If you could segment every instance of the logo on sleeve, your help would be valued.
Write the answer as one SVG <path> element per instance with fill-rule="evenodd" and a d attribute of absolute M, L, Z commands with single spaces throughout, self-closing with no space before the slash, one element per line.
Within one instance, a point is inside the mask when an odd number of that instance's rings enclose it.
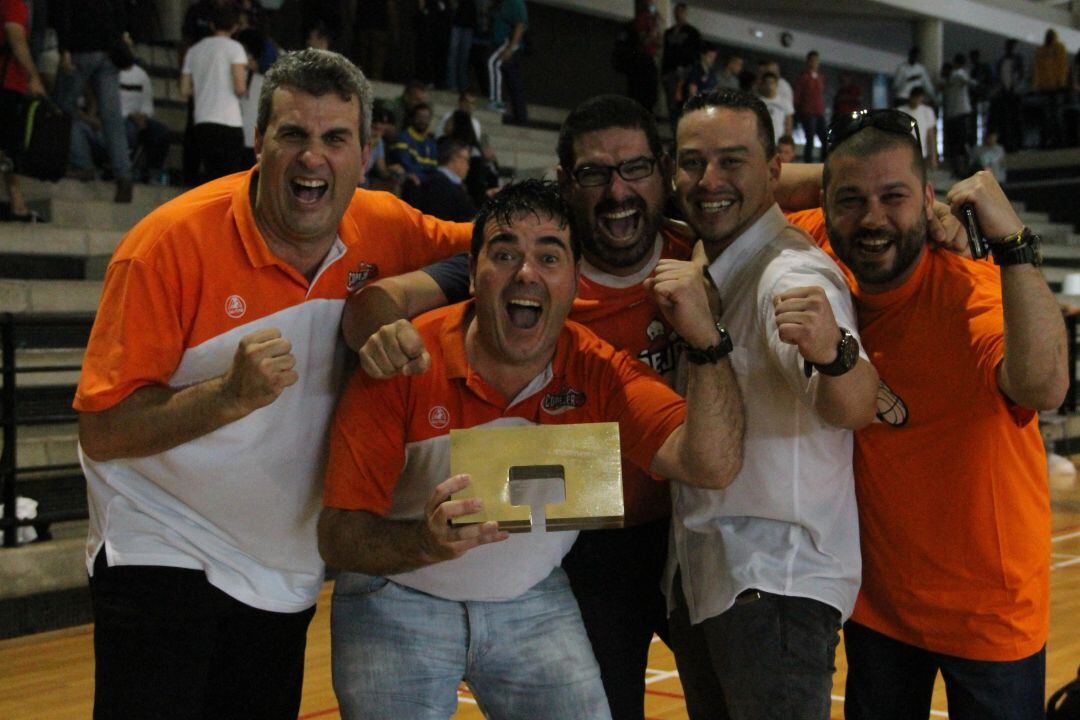
<path fill-rule="evenodd" d="M 347 291 L 351 293 L 362 288 L 369 281 L 377 279 L 379 275 L 379 270 L 376 264 L 361 261 L 357 266 L 356 270 L 348 272 L 347 277 Z"/>
<path fill-rule="evenodd" d="M 442 429 L 448 427 L 450 420 L 450 416 L 448 410 L 442 405 L 431 407 L 428 415 L 428 419 L 431 426 L 436 429 Z"/>
<path fill-rule="evenodd" d="M 581 407 L 585 405 L 587 398 L 586 394 L 582 391 L 567 387 L 556 393 L 549 393 L 545 395 L 542 401 L 541 406 L 544 411 L 551 415 L 558 415 L 573 409 Z"/>
<path fill-rule="evenodd" d="M 225 310 L 228 316 L 235 319 L 242 317 L 246 312 L 246 302 L 241 296 L 234 294 L 228 297 L 226 301 Z"/>
<path fill-rule="evenodd" d="M 897 428 L 904 427 L 908 420 L 908 409 L 905 402 L 882 380 L 880 380 L 877 395 L 877 404 L 876 417 L 881 422 Z"/>

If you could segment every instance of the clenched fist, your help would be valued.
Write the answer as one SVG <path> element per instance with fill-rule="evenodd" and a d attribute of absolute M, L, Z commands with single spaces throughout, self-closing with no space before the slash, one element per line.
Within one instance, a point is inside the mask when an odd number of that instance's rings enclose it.
<path fill-rule="evenodd" d="M 237 405 L 244 415 L 274 402 L 284 389 L 296 383 L 300 376 L 294 371 L 295 359 L 291 353 L 291 343 L 283 338 L 277 328 L 265 328 L 251 333 L 241 338 L 231 367 L 224 379 L 224 391 Z"/>
<path fill-rule="evenodd" d="M 774 297 L 774 312 L 781 341 L 797 346 L 803 359 L 815 364 L 824 365 L 832 362 L 836 357 L 841 334 L 824 289 L 816 285 L 793 288 Z"/>

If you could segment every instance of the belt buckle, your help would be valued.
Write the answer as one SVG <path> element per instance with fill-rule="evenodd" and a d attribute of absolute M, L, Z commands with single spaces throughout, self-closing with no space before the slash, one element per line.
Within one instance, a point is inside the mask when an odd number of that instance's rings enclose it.
<path fill-rule="evenodd" d="M 740 606 L 752 603 L 763 598 L 762 592 L 756 589 L 750 589 L 740 592 L 735 599 L 735 605 Z"/>

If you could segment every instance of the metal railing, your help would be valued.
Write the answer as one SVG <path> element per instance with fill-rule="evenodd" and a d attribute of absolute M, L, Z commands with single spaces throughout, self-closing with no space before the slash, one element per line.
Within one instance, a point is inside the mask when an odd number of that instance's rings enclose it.
<path fill-rule="evenodd" d="M 2 362 L 0 394 L 0 422 L 3 434 L 3 449 L 0 455 L 0 498 L 5 508 L 4 517 L 0 519 L 4 548 L 17 545 L 17 532 L 20 527 L 35 526 L 41 539 L 49 539 L 49 523 L 86 518 L 85 481 L 79 463 L 55 463 L 20 467 L 18 460 L 18 436 L 21 427 L 76 423 L 77 415 L 70 405 L 74 387 L 69 394 L 62 384 L 52 403 L 46 402 L 35 407 L 20 400 L 18 376 L 28 374 L 68 373 L 81 370 L 81 364 L 32 365 L 24 367 L 18 366 L 17 351 L 30 348 L 53 349 L 85 347 L 94 314 L 24 314 L 0 313 L 0 358 Z M 39 512 L 35 519 L 19 519 L 15 509 L 20 486 L 31 482 L 38 490 Z"/>

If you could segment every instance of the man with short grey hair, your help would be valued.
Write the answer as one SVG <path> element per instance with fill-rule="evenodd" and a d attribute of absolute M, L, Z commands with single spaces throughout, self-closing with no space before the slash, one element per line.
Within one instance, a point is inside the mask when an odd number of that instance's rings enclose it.
<path fill-rule="evenodd" d="M 315 535 L 329 423 L 343 377 L 344 353 L 337 329 L 346 296 L 373 278 L 417 268 L 468 246 L 470 227 L 425 217 L 389 194 L 357 190 L 369 151 L 372 92 L 361 72 L 339 54 L 310 49 L 282 56 L 265 77 L 255 139 L 258 166 L 205 184 L 156 209 L 128 233 L 112 257 L 74 404 L 80 415 L 80 451 L 89 489 L 90 527 L 86 558 L 95 620 L 96 718 L 248 718 L 296 720 L 300 700 L 306 632 L 324 576 Z"/>

